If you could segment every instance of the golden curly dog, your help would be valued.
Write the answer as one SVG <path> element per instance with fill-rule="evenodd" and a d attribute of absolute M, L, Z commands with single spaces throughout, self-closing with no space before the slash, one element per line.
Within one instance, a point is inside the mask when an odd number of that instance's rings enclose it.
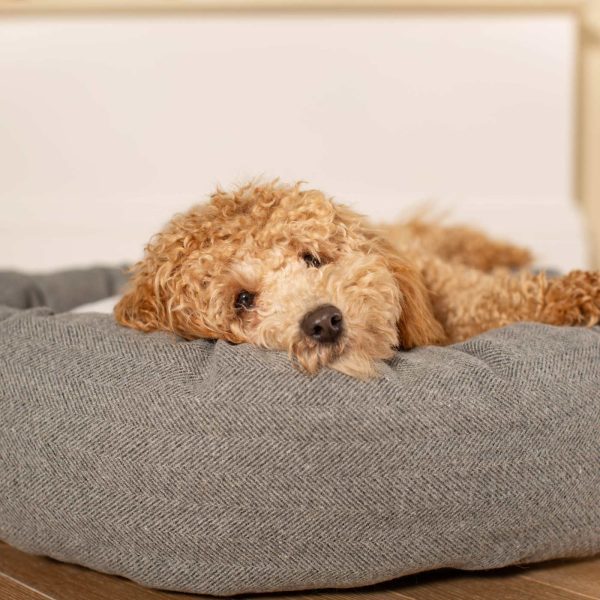
<path fill-rule="evenodd" d="M 360 216 L 316 190 L 274 183 L 246 185 L 230 193 L 217 190 L 207 203 L 175 217 L 147 246 L 145 256 L 133 269 L 131 287 L 115 308 L 116 318 L 121 324 L 144 331 L 167 330 L 187 339 L 214 338 L 286 351 L 309 374 L 325 366 L 362 379 L 377 374 L 377 361 L 390 358 L 396 350 L 431 344 L 441 345 L 460 341 L 482 332 L 518 321 L 534 321 L 557 325 L 596 325 L 600 319 L 600 273 L 576 271 L 552 280 L 543 274 L 513 273 L 509 270 L 525 266 L 530 260 L 529 251 L 489 239 L 483 234 L 465 227 L 445 227 L 416 219 L 400 224 L 376 229 Z"/>

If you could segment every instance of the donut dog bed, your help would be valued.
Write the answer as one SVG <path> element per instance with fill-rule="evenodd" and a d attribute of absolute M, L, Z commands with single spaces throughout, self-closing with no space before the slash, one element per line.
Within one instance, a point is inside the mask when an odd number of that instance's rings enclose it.
<path fill-rule="evenodd" d="M 379 379 L 363 382 L 327 369 L 311 378 L 293 369 L 285 355 L 248 346 L 201 340 L 184 342 L 164 333 L 145 334 L 118 326 L 110 315 L 60 312 L 116 293 L 121 280 L 118 270 L 98 269 L 40 277 L 0 273 L 0 446 L 0 539 L 23 550 L 117 574 L 157 588 L 216 595 L 365 585 L 432 568 L 484 569 L 561 557 L 590 555 L 600 551 L 600 331 L 524 323 L 496 330 L 451 347 L 426 347 L 396 354 Z"/>

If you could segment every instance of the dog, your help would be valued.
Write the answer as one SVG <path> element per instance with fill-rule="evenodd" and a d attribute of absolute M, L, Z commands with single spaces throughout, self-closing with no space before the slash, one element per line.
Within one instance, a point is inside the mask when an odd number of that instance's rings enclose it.
<path fill-rule="evenodd" d="M 377 375 L 379 362 L 391 358 L 396 351 L 428 345 L 443 345 L 462 341 L 488 330 L 521 321 L 534 321 L 553 325 L 592 326 L 600 321 L 600 272 L 575 271 L 555 279 L 523 270 L 532 261 L 528 249 L 490 239 L 481 232 L 465 227 L 448 227 L 420 218 L 378 228 L 342 204 L 338 204 L 318 190 L 277 183 L 249 183 L 230 192 L 217 190 L 207 202 L 177 216 L 147 245 L 144 258 L 133 267 L 130 287 L 114 309 L 118 323 L 143 331 L 170 331 L 188 340 L 199 338 L 220 339 L 288 352 L 294 363 L 311 375 L 325 366 L 364 380 Z"/>

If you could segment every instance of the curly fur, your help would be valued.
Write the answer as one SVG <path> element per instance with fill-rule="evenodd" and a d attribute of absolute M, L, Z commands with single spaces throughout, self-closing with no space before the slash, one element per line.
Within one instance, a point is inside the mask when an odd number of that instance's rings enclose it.
<path fill-rule="evenodd" d="M 391 357 L 396 349 L 461 341 L 486 330 L 525 320 L 561 325 L 596 325 L 600 319 L 600 273 L 577 271 L 549 281 L 544 274 L 512 273 L 508 270 L 527 266 L 531 257 L 527 250 L 487 238 L 483 233 L 464 227 L 447 227 L 417 219 L 377 229 L 343 205 L 334 202 L 319 191 L 275 183 L 245 185 L 230 193 L 218 190 L 208 202 L 176 217 L 147 245 L 144 258 L 134 266 L 131 287 L 115 308 L 115 316 L 121 324 L 144 331 L 167 330 L 187 339 L 214 338 L 286 351 L 309 374 L 327 366 L 364 379 L 377 373 L 377 361 Z M 332 304 L 342 310 L 345 334 L 334 344 L 320 344 L 302 333 L 299 324 L 305 313 L 322 304 Z M 235 299 L 242 289 L 257 294 L 252 309 L 235 309 Z M 311 268 L 301 258 L 308 251 L 322 262 L 321 268 Z"/>

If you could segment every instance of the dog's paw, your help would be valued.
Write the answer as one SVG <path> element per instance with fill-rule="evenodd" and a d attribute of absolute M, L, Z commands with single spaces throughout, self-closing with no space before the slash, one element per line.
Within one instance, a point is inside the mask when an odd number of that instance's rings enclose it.
<path fill-rule="evenodd" d="M 542 316 L 544 322 L 560 325 L 571 325 L 592 326 L 600 323 L 600 272 L 591 272 L 578 270 L 556 279 L 550 281 L 546 292 Z"/>

